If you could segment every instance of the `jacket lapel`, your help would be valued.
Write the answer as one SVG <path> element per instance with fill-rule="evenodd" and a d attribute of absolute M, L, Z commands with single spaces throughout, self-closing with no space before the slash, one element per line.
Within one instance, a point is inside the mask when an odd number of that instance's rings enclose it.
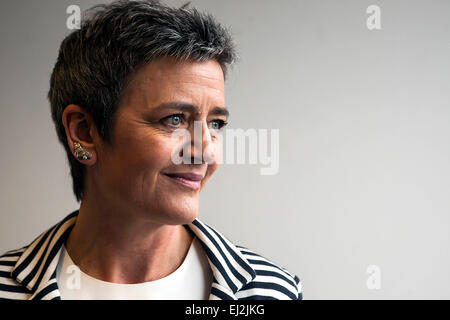
<path fill-rule="evenodd" d="M 30 300 L 41 300 L 60 299 L 60 294 L 57 283 L 56 271 L 62 248 L 69 234 L 75 223 L 78 212 L 78 209 L 70 214 L 60 222 L 42 234 L 32 242 L 22 254 L 13 269 L 12 274 L 13 279 L 27 288 L 31 291 Z M 183 226 L 192 231 L 200 241 L 209 261 L 213 276 L 213 280 L 209 300 L 237 300 L 236 294 L 241 288 L 256 277 L 256 273 L 237 247 L 217 231 L 197 219 L 191 223 Z"/>
<path fill-rule="evenodd" d="M 224 236 L 206 224 L 196 219 L 192 223 L 186 226 L 195 233 L 201 242 L 209 261 L 213 274 L 213 282 L 209 299 L 212 300 L 233 300 L 237 299 L 235 294 L 244 286 L 256 277 L 256 273 L 247 260 L 242 254 L 239 249 Z"/>
<path fill-rule="evenodd" d="M 69 233 L 75 222 L 78 211 L 74 211 L 63 220 L 42 234 L 30 244 L 26 250 L 24 251 L 13 269 L 12 274 L 13 279 L 24 286 L 31 291 L 31 295 L 29 299 L 58 299 L 60 295 L 58 289 L 56 282 L 56 270 L 61 250 Z"/>

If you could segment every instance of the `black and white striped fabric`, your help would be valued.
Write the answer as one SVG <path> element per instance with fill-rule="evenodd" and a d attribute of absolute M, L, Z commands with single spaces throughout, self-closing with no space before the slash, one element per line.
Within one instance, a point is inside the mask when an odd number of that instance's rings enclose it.
<path fill-rule="evenodd" d="M 191 223 L 184 226 L 198 237 L 207 255 L 213 274 L 213 280 L 209 300 L 298 300 L 302 299 L 301 283 L 298 277 L 263 257 L 243 247 L 234 245 L 224 236 L 217 231 L 197 219 Z M 62 249 L 70 231 L 74 225 L 78 214 L 78 210 L 73 212 L 57 224 L 42 234 L 29 245 L 16 250 L 9 251 L 0 257 L 0 299 L 15 299 L 44 300 L 60 299 L 56 276 L 57 266 Z"/>

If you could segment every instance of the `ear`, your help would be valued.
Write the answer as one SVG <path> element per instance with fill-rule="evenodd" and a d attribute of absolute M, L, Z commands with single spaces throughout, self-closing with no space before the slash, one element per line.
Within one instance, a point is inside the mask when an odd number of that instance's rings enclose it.
<path fill-rule="evenodd" d="M 78 105 L 70 104 L 65 109 L 62 115 L 62 122 L 65 128 L 68 145 L 74 157 L 80 162 L 86 165 L 92 165 L 96 162 L 97 156 L 93 136 L 96 128 L 91 116 L 82 108 Z M 90 152 L 93 156 L 88 160 L 78 159 L 75 155 L 74 146 L 74 142 L 79 142 L 85 150 Z"/>

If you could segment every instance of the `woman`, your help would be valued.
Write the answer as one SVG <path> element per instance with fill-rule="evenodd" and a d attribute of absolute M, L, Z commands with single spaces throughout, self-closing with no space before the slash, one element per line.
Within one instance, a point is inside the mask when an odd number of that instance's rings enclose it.
<path fill-rule="evenodd" d="M 53 119 L 59 139 L 65 148 L 71 169 L 74 193 L 81 207 L 21 249 L 9 251 L 0 258 L 0 298 L 23 299 L 302 299 L 300 278 L 250 250 L 235 245 L 217 231 L 197 219 L 199 192 L 217 168 L 221 148 L 218 136 L 228 117 L 224 96 L 224 84 L 227 68 L 236 58 L 233 42 L 227 31 L 209 15 L 201 14 L 194 9 L 168 7 L 155 1 L 122 1 L 95 7 L 83 21 L 82 26 L 64 39 L 51 77 L 49 97 Z M 186 133 L 180 140 L 179 131 Z"/>

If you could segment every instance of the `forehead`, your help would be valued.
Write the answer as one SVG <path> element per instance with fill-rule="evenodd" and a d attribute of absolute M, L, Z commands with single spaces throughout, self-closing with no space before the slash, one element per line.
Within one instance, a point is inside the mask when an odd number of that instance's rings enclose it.
<path fill-rule="evenodd" d="M 173 58 L 168 57 L 164 57 L 153 61 L 141 67 L 130 79 L 123 98 L 129 101 L 137 99 L 143 100 L 147 103 L 156 103 L 167 102 L 171 100 L 182 100 L 193 103 L 202 104 L 207 100 L 216 104 L 224 105 L 224 81 L 222 69 L 217 61 L 213 60 L 209 60 L 204 62 L 184 61 L 178 61 Z"/>

